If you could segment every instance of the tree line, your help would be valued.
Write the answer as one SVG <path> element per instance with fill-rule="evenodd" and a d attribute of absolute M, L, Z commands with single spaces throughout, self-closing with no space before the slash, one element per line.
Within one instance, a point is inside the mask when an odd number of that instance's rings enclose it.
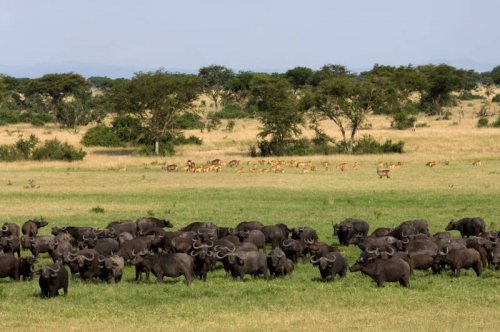
<path fill-rule="evenodd" d="M 224 66 L 214 65 L 200 68 L 197 75 L 168 72 L 162 69 L 151 72 L 139 72 L 129 79 L 123 78 L 91 77 L 87 79 L 76 73 L 48 74 L 36 79 L 18 78 L 0 75 L 0 124 L 18 119 L 36 124 L 55 122 L 64 127 L 74 127 L 94 122 L 99 123 L 109 114 L 126 115 L 140 124 L 142 142 L 154 147 L 154 152 L 159 155 L 162 151 L 161 143 L 175 140 L 183 133 L 183 120 L 191 119 L 203 129 L 209 130 L 217 126 L 221 118 L 254 117 L 262 123 L 262 129 L 258 135 L 258 144 L 261 155 L 289 155 L 301 140 L 302 129 L 306 123 L 316 132 L 315 143 L 321 146 L 333 143 L 343 152 L 352 153 L 358 140 L 357 135 L 365 123 L 368 113 L 392 115 L 397 127 L 408 127 L 414 120 L 413 116 L 420 112 L 445 118 L 444 108 L 453 104 L 456 100 L 455 91 L 464 99 L 476 97 L 469 91 L 480 86 L 485 87 L 488 94 L 495 85 L 500 85 L 500 66 L 495 67 L 492 71 L 483 73 L 455 68 L 446 64 L 417 66 L 386 66 L 377 64 L 371 70 L 359 73 L 352 73 L 343 65 L 326 65 L 317 70 L 304 67 L 295 67 L 283 73 L 263 73 L 247 71 L 236 72 Z M 336 142 L 325 133 L 324 123 L 335 127 L 341 134 L 341 142 Z M 200 100 L 201 94 L 209 98 L 211 106 Z"/>

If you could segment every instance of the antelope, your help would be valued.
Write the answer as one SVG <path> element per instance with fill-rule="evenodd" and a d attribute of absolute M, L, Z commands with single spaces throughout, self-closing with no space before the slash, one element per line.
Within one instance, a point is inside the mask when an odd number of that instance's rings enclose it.
<path fill-rule="evenodd" d="M 169 172 L 171 172 L 178 171 L 178 167 L 177 164 L 171 164 L 165 167 L 164 165 L 162 168 L 163 169 Z"/>
<path fill-rule="evenodd" d="M 348 164 L 346 163 L 339 163 L 337 167 L 343 172 L 348 169 Z"/>
<path fill-rule="evenodd" d="M 353 167 L 351 167 L 355 170 L 357 170 L 361 167 L 360 166 L 358 162 L 354 162 Z"/>
<path fill-rule="evenodd" d="M 245 171 L 245 167 L 240 167 L 237 172 L 238 173 L 244 173 Z"/>
<path fill-rule="evenodd" d="M 313 166 L 311 166 L 310 171 L 314 172 L 318 171 L 317 167 Z"/>
<path fill-rule="evenodd" d="M 476 160 L 471 164 L 474 166 L 481 166 L 481 160 Z"/>
<path fill-rule="evenodd" d="M 305 174 L 305 173 L 309 173 L 310 171 L 308 168 L 304 167 L 302 169 L 302 173 Z"/>
<path fill-rule="evenodd" d="M 234 167 L 239 166 L 240 162 L 239 160 L 232 160 L 228 163 L 229 167 Z"/>
<path fill-rule="evenodd" d="M 390 178 L 389 174 L 390 172 L 390 170 L 388 169 L 383 169 L 377 168 L 377 173 L 379 176 L 381 180 L 385 175 L 386 178 Z"/>
<path fill-rule="evenodd" d="M 427 166 L 431 168 L 435 167 L 437 166 L 437 162 L 435 161 L 430 161 L 426 163 L 426 167 Z"/>

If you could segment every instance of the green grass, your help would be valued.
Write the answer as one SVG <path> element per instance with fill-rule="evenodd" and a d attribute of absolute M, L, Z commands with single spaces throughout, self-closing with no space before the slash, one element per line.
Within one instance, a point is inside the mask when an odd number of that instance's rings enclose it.
<path fill-rule="evenodd" d="M 391 180 L 379 180 L 372 168 L 342 173 L 335 171 L 313 174 L 236 174 L 228 169 L 219 174 L 202 174 L 168 173 L 153 169 L 132 168 L 126 172 L 90 169 L 73 171 L 58 169 L 0 170 L 0 200 L 2 204 L 1 220 L 21 223 L 29 218 L 43 216 L 50 224 L 40 233 L 48 235 L 50 225 L 86 225 L 102 227 L 112 220 L 132 219 L 152 213 L 158 217 L 168 217 L 177 228 L 192 221 L 213 221 L 220 225 L 235 225 L 242 220 L 260 220 L 267 224 L 284 222 L 291 226 L 310 225 L 318 230 L 322 241 L 337 243 L 331 232 L 331 221 L 338 222 L 347 217 L 357 217 L 369 221 L 372 229 L 382 226 L 394 226 L 405 220 L 423 218 L 430 222 L 431 232 L 443 231 L 450 219 L 468 216 L 483 216 L 489 228 L 500 228 L 498 205 L 500 200 L 499 159 L 491 158 L 480 168 L 471 168 L 469 160 L 455 161 L 451 166 L 428 169 L 421 163 L 410 164 L 393 171 Z M 15 282 L 0 278 L 0 322 L 4 330 L 97 330 L 199 330 L 235 331 L 274 330 L 278 331 L 301 330 L 305 331 L 358 330 L 382 331 L 391 330 L 490 330 L 500 324 L 500 271 L 487 270 L 478 279 L 472 271 L 466 271 L 459 279 L 451 279 L 448 273 L 440 275 L 417 271 L 411 278 L 409 290 L 390 283 L 380 290 L 372 280 L 358 273 L 349 273 L 345 279 L 326 283 L 319 280 L 319 271 L 308 263 L 299 263 L 291 277 L 267 282 L 248 278 L 243 282 L 229 280 L 220 269 L 210 274 L 206 283 L 196 280 L 187 288 L 182 278 L 158 284 L 153 280 L 138 284 L 134 282 L 134 269 L 128 266 L 122 283 L 109 285 L 99 282 L 84 284 L 77 279 L 70 280 L 69 296 L 47 300 L 39 298 L 38 281 Z M 360 253 L 359 248 L 342 248 L 351 265 Z M 37 188 L 25 188 L 28 179 L 36 180 Z M 97 206 L 105 210 L 96 214 L 91 209 Z M 38 265 L 50 262 L 45 256 Z M 29 318 L 22 316 L 29 311 Z"/>

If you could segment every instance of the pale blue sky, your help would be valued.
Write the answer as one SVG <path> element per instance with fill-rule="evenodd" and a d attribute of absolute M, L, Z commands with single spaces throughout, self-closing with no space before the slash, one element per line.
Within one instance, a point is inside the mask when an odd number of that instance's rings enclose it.
<path fill-rule="evenodd" d="M 220 64 L 238 70 L 284 70 L 297 66 L 306 66 L 316 69 L 327 63 L 340 63 L 352 69 L 369 68 L 375 63 L 395 65 L 441 62 L 483 70 L 500 63 L 500 1 L 496 0 L 361 0 L 341 1 L 311 0 L 307 1 L 263 0 L 242 1 L 216 0 L 150 1 L 126 0 L 0 0 L 0 72 L 16 68 L 27 68 L 31 65 L 60 67 L 69 66 L 91 67 L 103 71 L 116 67 L 147 70 L 161 67 L 186 71 L 197 71 L 200 67 L 212 64 Z"/>

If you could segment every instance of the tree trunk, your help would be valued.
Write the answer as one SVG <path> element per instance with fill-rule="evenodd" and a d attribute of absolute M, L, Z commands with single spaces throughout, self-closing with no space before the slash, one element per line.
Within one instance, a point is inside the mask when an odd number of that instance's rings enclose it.
<path fill-rule="evenodd" d="M 160 150 L 159 152 L 160 143 L 159 139 L 156 139 L 155 142 L 155 154 L 158 155 L 159 155 L 159 154 Z"/>

